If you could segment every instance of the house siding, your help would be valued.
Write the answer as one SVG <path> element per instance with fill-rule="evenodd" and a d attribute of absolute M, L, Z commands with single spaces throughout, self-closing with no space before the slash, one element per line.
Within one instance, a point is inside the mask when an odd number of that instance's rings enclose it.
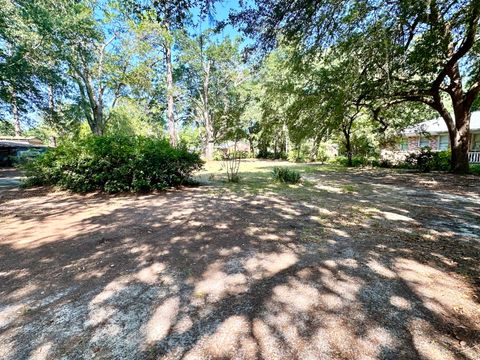
<path fill-rule="evenodd" d="M 408 128 L 403 131 L 401 141 L 391 147 L 383 149 L 387 152 L 397 152 L 403 156 L 409 152 L 415 152 L 421 149 L 421 145 L 430 147 L 434 151 L 440 151 L 450 148 L 450 141 L 447 127 L 443 119 L 439 118 L 422 122 Z M 470 127 L 470 132 L 469 157 L 471 162 L 480 163 L 480 111 L 476 111 L 472 113 Z"/>
<path fill-rule="evenodd" d="M 419 147 L 419 137 L 417 136 L 411 136 L 413 137 L 408 137 L 408 150 L 410 151 L 414 151 L 418 149 Z"/>
<path fill-rule="evenodd" d="M 409 137 L 404 137 L 402 141 L 406 141 L 408 145 L 408 151 L 416 151 L 420 149 L 420 144 L 421 136 L 407 136 Z M 429 139 L 429 147 L 433 150 L 439 150 L 440 142 L 440 136 L 448 136 L 448 132 L 436 135 L 431 135 Z M 469 151 L 480 151 L 479 149 L 474 149 L 474 141 L 475 137 L 480 135 L 480 131 L 474 131 L 471 135 L 470 142 Z M 402 151 L 400 144 L 401 143 L 397 143 L 396 149 Z M 449 146 L 450 149 L 450 143 Z M 478 144 L 478 139 L 477 142 Z"/>

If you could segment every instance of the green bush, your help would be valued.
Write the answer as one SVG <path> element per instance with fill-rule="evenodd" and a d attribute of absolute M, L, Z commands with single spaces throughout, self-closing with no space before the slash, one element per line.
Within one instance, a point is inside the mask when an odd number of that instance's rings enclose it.
<path fill-rule="evenodd" d="M 471 174 L 480 175 L 480 164 L 471 164 L 470 167 L 470 172 Z"/>
<path fill-rule="evenodd" d="M 451 152 L 452 151 L 449 150 L 445 151 L 439 151 L 434 153 L 434 156 L 432 166 L 432 170 L 443 171 L 449 171 L 451 166 L 450 167 L 451 156 Z"/>
<path fill-rule="evenodd" d="M 296 150 L 291 150 L 288 152 L 287 159 L 287 160 L 291 162 L 302 163 L 309 161 L 309 158 L 307 153 Z"/>
<path fill-rule="evenodd" d="M 450 151 L 443 151 L 433 152 L 430 148 L 426 147 L 417 152 L 411 153 L 406 156 L 405 163 L 406 167 L 418 170 L 422 172 L 437 171 L 448 171 L 450 168 L 450 158 L 451 156 Z"/>
<path fill-rule="evenodd" d="M 274 179 L 281 182 L 286 183 L 290 183 L 294 184 L 299 182 L 301 178 L 301 176 L 299 172 L 288 168 L 274 167 L 272 174 Z"/>
<path fill-rule="evenodd" d="M 198 154 L 189 152 L 183 148 L 172 148 L 168 141 L 137 136 L 109 136 L 90 136 L 75 142 L 69 142 L 48 150 L 45 154 L 26 164 L 25 167 L 27 178 L 25 186 L 40 185 L 56 185 L 75 192 L 87 192 L 99 190 L 111 193 L 128 191 L 137 192 L 147 192 L 153 190 L 159 190 L 183 184 L 188 181 L 193 171 L 200 169 L 203 164 Z"/>
<path fill-rule="evenodd" d="M 365 166 L 369 165 L 369 159 L 365 157 L 361 156 L 353 156 L 352 159 L 352 166 L 354 167 L 358 167 Z M 348 158 L 345 156 L 338 156 L 334 158 L 333 163 L 338 164 L 344 166 L 348 166 Z"/>
<path fill-rule="evenodd" d="M 284 152 L 279 152 L 275 153 L 267 150 L 263 150 L 261 148 L 257 154 L 256 158 L 261 159 L 280 160 L 287 160 L 289 155 Z"/>

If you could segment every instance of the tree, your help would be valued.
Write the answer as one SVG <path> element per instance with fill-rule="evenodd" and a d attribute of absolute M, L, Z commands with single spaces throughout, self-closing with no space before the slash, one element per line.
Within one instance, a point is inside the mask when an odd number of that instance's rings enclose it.
<path fill-rule="evenodd" d="M 277 134 L 282 133 L 288 134 L 288 139 L 292 142 L 298 150 L 307 139 L 312 143 L 310 158 L 315 159 L 321 141 L 325 139 L 326 135 L 340 132 L 344 140 L 344 148 L 351 167 L 353 152 L 351 139 L 354 122 L 361 117 L 366 117 L 367 97 L 369 89 L 365 82 L 363 64 L 359 61 L 349 57 L 339 49 L 326 52 L 322 57 L 310 56 L 306 57 L 300 56 L 296 49 L 291 47 L 281 46 L 268 56 L 264 64 L 263 78 L 265 93 L 263 97 L 263 116 L 266 127 L 273 127 L 272 122 L 287 127 L 288 131 L 281 132 L 277 129 Z"/>
<path fill-rule="evenodd" d="M 60 55 L 69 68 L 68 74 L 78 87 L 79 103 L 92 132 L 97 135 L 104 135 L 109 117 L 109 113 L 116 105 L 124 89 L 128 84 L 129 72 L 139 65 L 137 60 L 129 49 L 134 39 L 129 33 L 119 14 L 114 7 L 110 8 L 93 2 L 91 7 L 83 7 L 70 15 L 76 24 L 83 16 L 88 19 L 80 29 L 71 27 L 67 30 L 63 29 L 64 33 L 58 40 L 63 42 Z M 92 17 L 95 12 L 99 12 L 103 14 L 100 20 L 93 21 Z M 109 99 L 109 105 L 104 104 Z"/>
<path fill-rule="evenodd" d="M 160 47 L 164 55 L 164 62 L 166 73 L 167 121 L 170 143 L 175 147 L 177 143 L 177 132 L 175 122 L 175 106 L 174 102 L 175 90 L 173 71 L 172 49 L 174 44 L 174 33 L 185 29 L 187 24 L 191 24 L 191 10 L 195 8 L 200 10 L 200 15 L 202 16 L 209 13 L 214 0 L 190 0 L 168 1 L 160 1 L 155 0 L 146 2 L 140 1 L 127 2 L 128 7 L 138 20 L 150 22 L 150 28 L 154 30 L 159 36 L 157 43 Z M 156 23 L 154 26 L 152 20 Z"/>
<path fill-rule="evenodd" d="M 370 78 L 376 85 L 377 97 L 385 98 L 387 106 L 404 101 L 420 102 L 427 105 L 439 113 L 446 123 L 449 132 L 452 151 L 451 170 L 457 173 L 468 172 L 469 125 L 472 106 L 480 91 L 479 40 L 480 2 L 476 0 L 437 0 L 427 1 L 405 0 L 334 0 L 319 2 L 304 0 L 293 2 L 282 0 L 266 0 L 258 3 L 256 8 L 244 10 L 231 16 L 231 20 L 250 34 L 255 34 L 264 47 L 271 48 L 280 40 L 292 41 L 306 52 L 322 53 L 327 47 L 346 46 L 362 50 L 362 60 L 367 64 Z"/>
<path fill-rule="evenodd" d="M 43 10 L 44 1 L 33 2 L 18 0 L 0 0 L 0 104 L 5 112 L 10 113 L 13 120 L 16 136 L 22 135 L 22 114 L 41 104 L 43 93 L 42 88 L 47 78 L 54 79 L 55 68 L 50 68 L 44 60 L 51 57 L 51 31 L 49 27 L 51 15 Z"/>
<path fill-rule="evenodd" d="M 179 42 L 181 52 L 180 59 L 182 63 L 182 83 L 188 93 L 187 101 L 189 102 L 189 117 L 199 123 L 205 131 L 204 140 L 205 159 L 211 160 L 213 156 L 214 142 L 220 139 L 234 138 L 237 134 L 233 135 L 238 129 L 241 116 L 244 110 L 245 97 L 242 93 L 242 87 L 248 79 L 248 75 L 243 65 L 240 53 L 238 39 L 233 41 L 227 38 L 220 42 L 215 42 L 211 36 L 211 31 L 206 31 L 198 36 L 190 37 L 184 34 Z"/>
<path fill-rule="evenodd" d="M 0 135 L 12 136 L 15 135 L 15 129 L 13 125 L 8 121 L 1 119 L 0 120 Z"/>

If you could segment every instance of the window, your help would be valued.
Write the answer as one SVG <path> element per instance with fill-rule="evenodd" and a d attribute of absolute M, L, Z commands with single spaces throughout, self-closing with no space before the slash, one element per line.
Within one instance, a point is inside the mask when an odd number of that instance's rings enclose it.
<path fill-rule="evenodd" d="M 438 149 L 441 150 L 448 150 L 449 146 L 449 136 L 447 135 L 441 135 L 439 136 Z"/>
<path fill-rule="evenodd" d="M 419 145 L 421 148 L 425 147 L 429 147 L 430 145 L 430 140 L 427 138 L 422 136 L 420 139 L 420 141 Z"/>
<path fill-rule="evenodd" d="M 400 146 L 400 150 L 403 151 L 407 151 L 408 149 L 408 140 L 406 138 L 402 138 L 404 139 L 401 139 Z"/>
<path fill-rule="evenodd" d="M 478 134 L 473 134 L 472 149 L 472 150 L 476 151 L 480 151 L 480 133 L 476 133 Z"/>

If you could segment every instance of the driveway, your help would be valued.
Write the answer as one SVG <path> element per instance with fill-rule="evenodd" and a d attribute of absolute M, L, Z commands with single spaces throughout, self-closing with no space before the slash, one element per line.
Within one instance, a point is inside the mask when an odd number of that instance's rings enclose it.
<path fill-rule="evenodd" d="M 72 195 L 47 189 L 3 190 L 0 214 L 0 359 L 368 359 L 453 359 L 472 360 L 480 358 L 479 249 L 480 199 L 478 177 L 455 177 L 447 174 L 409 175 L 380 171 L 355 170 L 339 172 L 309 172 L 308 185 L 282 186 L 282 192 L 238 193 L 217 185 L 140 196 Z"/>
<path fill-rule="evenodd" d="M 22 176 L 21 172 L 14 168 L 1 168 L 0 166 L 0 189 L 5 188 L 14 188 L 19 186 L 21 182 Z"/>

